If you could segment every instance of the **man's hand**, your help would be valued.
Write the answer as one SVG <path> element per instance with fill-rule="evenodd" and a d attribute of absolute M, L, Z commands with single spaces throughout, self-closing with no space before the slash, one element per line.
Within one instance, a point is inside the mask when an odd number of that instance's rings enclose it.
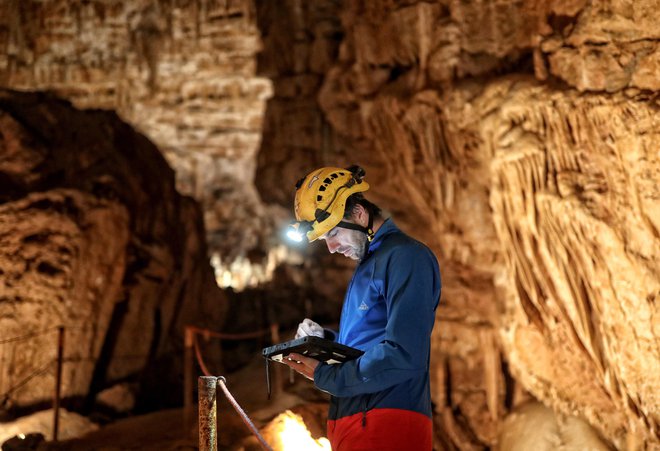
<path fill-rule="evenodd" d="M 299 325 L 295 337 L 296 339 L 307 336 L 314 336 L 322 338 L 324 337 L 324 330 L 322 326 L 308 318 L 305 318 Z"/>
<path fill-rule="evenodd" d="M 299 373 L 311 380 L 315 379 L 314 378 L 314 372 L 316 368 L 320 362 L 318 360 L 300 355 L 301 354 L 292 353 L 283 358 L 281 362 L 285 364 Z"/>

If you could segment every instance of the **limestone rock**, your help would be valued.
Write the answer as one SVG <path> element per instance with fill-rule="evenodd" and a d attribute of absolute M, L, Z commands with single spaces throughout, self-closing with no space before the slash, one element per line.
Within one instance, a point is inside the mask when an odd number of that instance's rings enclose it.
<path fill-rule="evenodd" d="M 372 188 L 369 196 L 387 207 L 402 227 L 432 246 L 440 260 L 443 276 L 443 297 L 434 334 L 433 376 L 437 418 L 450 441 L 466 449 L 480 449 L 496 442 L 498 425 L 505 413 L 531 394 L 558 411 L 583 418 L 618 447 L 656 446 L 658 434 L 658 382 L 657 299 L 659 281 L 658 204 L 657 99 L 642 89 L 656 89 L 657 76 L 651 71 L 657 39 L 655 2 L 636 2 L 634 8 L 618 2 L 485 3 L 348 2 L 341 19 L 346 32 L 337 64 L 329 70 L 318 100 L 351 157 L 365 165 Z M 551 82 L 554 75 L 579 89 L 612 92 L 588 97 Z M 498 75 L 504 72 L 518 73 L 505 78 Z"/>
<path fill-rule="evenodd" d="M 273 96 L 267 103 L 263 127 L 263 137 L 257 159 L 255 185 L 265 201 L 286 205 L 289 213 L 295 189 L 295 182 L 320 162 L 319 154 L 323 155 L 334 151 L 334 135 L 318 106 L 317 97 L 325 73 L 336 60 L 342 31 L 338 15 L 341 8 L 341 1 L 323 1 L 309 2 L 287 1 L 283 2 L 257 1 L 257 24 L 262 34 L 263 49 L 258 56 L 258 73 L 273 79 Z M 305 51 L 290 51 L 299 48 L 309 49 Z"/>
<path fill-rule="evenodd" d="M 268 253 L 272 244 L 266 240 L 276 226 L 270 210 L 250 188 L 253 183 L 255 154 L 259 148 L 265 102 L 272 92 L 271 81 L 255 76 L 255 54 L 261 48 L 252 1 L 158 2 L 147 1 L 123 2 L 18 1 L 10 0 L 0 3 L 0 50 L 0 73 L 0 87 L 32 91 L 48 90 L 82 108 L 115 110 L 119 116 L 154 142 L 175 169 L 177 188 L 183 193 L 192 196 L 202 204 L 211 253 L 219 254 L 227 264 L 252 252 Z M 249 206 L 246 214 L 229 215 L 224 212 L 240 209 L 244 205 Z"/>
<path fill-rule="evenodd" d="M 549 72 L 582 91 L 603 91 L 612 92 L 627 88 L 657 91 L 660 87 L 660 82 L 657 75 L 660 64 L 660 29 L 658 25 L 660 18 L 660 10 L 656 1 L 611 1 L 587 2 L 579 9 L 575 8 L 564 15 L 557 15 L 550 22 L 550 30 L 540 40 L 540 49 L 549 67 Z"/>
<path fill-rule="evenodd" d="M 53 421 L 54 411 L 50 409 L 35 413 L 31 415 L 23 417 L 15 421 L 0 425 L 0 444 L 6 440 L 19 434 L 38 433 L 42 433 L 47 440 L 52 440 L 53 436 Z M 58 439 L 63 440 L 76 438 L 98 429 L 97 425 L 81 415 L 63 409 L 59 409 L 59 416 Z"/>
<path fill-rule="evenodd" d="M 0 289 L 2 317 L 0 324 L 3 340 L 35 333 L 36 337 L 5 344 L 0 349 L 2 392 L 10 390 L 35 371 L 42 369 L 48 370 L 47 374 L 9 395 L 18 403 L 51 398 L 53 391 L 53 377 L 54 361 L 57 354 L 57 333 L 54 326 L 65 326 L 66 358 L 72 361 L 63 368 L 64 396 L 85 396 L 91 383 L 96 358 L 100 355 L 115 304 L 122 296 L 121 284 L 127 263 L 126 249 L 129 239 L 127 210 L 121 206 L 75 190 L 53 189 L 43 193 L 36 193 L 0 206 L 0 222 L 3 236 L 0 263 L 3 276 Z M 144 347 L 136 353 L 146 355 Z M 79 348 L 75 343 L 87 343 Z M 134 361 L 138 366 L 145 361 Z"/>
<path fill-rule="evenodd" d="M 0 393 L 7 393 L 11 402 L 20 406 L 52 399 L 55 358 L 58 349 L 54 326 L 65 326 L 62 396 L 66 398 L 91 395 L 116 379 L 140 376 L 142 400 L 154 396 L 154 405 L 166 405 L 180 398 L 175 390 L 161 390 L 180 375 L 181 361 L 176 352 L 181 349 L 183 325 L 188 322 L 211 326 L 221 321 L 226 307 L 222 293 L 215 286 L 206 254 L 199 207 L 175 191 L 174 174 L 156 148 L 113 114 L 105 112 L 82 112 L 50 96 L 0 92 L 0 178 L 3 187 L 0 208 L 0 338 Z M 35 377 L 27 385 L 21 382 L 28 376 Z"/>
<path fill-rule="evenodd" d="M 660 286 L 657 200 L 660 169 L 656 146 L 658 118 L 654 104 L 642 96 L 634 99 L 622 93 L 610 96 L 582 96 L 574 91 L 555 90 L 519 77 L 491 81 L 485 89 L 469 81 L 442 96 L 425 90 L 406 100 L 384 94 L 363 103 L 373 103 L 363 121 L 366 135 L 372 142 L 371 173 L 388 183 L 373 183 L 377 196 L 393 209 L 400 223 L 432 246 L 441 257 L 444 291 L 434 338 L 438 342 L 434 361 L 436 403 L 464 416 L 478 440 L 470 439 L 448 416 L 442 416 L 445 430 L 455 430 L 455 440 L 470 446 L 495 442 L 498 421 L 509 406 L 504 400 L 513 394 L 512 376 L 536 397 L 563 413 L 581 416 L 618 447 L 628 443 L 654 443 L 658 428 L 658 333 L 656 297 Z"/>
<path fill-rule="evenodd" d="M 550 451 L 559 449 L 567 451 L 607 451 L 612 449 L 599 438 L 598 434 L 585 422 L 574 417 L 557 417 L 553 411 L 539 403 L 529 403 L 519 407 L 507 416 L 503 423 L 496 450 L 523 451 L 532 449 L 542 451 Z"/>
<path fill-rule="evenodd" d="M 113 386 L 100 392 L 96 396 L 96 402 L 101 405 L 109 408 L 118 413 L 129 413 L 135 406 L 135 387 L 132 387 L 130 384 L 122 383 Z"/>
<path fill-rule="evenodd" d="M 487 110 L 496 97 L 500 106 L 481 117 L 481 136 L 492 151 L 490 204 L 507 268 L 495 277 L 504 308 L 501 324 L 502 339 L 511 366 L 528 389 L 540 399 L 565 413 L 579 413 L 620 447 L 627 441 L 653 440 L 660 430 L 659 404 L 660 368 L 656 296 L 660 291 L 660 216 L 659 203 L 660 160 L 657 150 L 659 118 L 656 109 L 644 99 L 632 100 L 620 93 L 609 97 L 581 96 L 574 92 L 555 92 L 537 86 L 505 82 L 488 89 L 475 107 Z"/>

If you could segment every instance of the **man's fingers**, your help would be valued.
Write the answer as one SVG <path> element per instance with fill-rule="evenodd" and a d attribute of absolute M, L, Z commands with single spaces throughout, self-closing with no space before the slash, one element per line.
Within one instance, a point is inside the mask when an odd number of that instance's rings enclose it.
<path fill-rule="evenodd" d="M 281 363 L 282 363 L 299 372 L 301 372 L 302 368 L 304 368 L 303 364 L 290 359 L 288 357 L 283 359 L 282 358 Z"/>
<path fill-rule="evenodd" d="M 286 356 L 280 361 L 309 379 L 313 381 L 316 367 L 319 365 L 319 361 L 313 358 L 307 357 L 300 354 L 294 353 L 286 355 Z"/>
<path fill-rule="evenodd" d="M 286 356 L 284 360 L 288 364 L 297 365 L 309 368 L 314 368 L 315 359 L 309 358 L 299 354 L 292 353 Z"/>
<path fill-rule="evenodd" d="M 313 378 L 316 360 L 303 356 L 299 354 L 288 354 L 281 362 L 285 364 L 299 373 L 311 380 L 313 380 Z"/>
<path fill-rule="evenodd" d="M 297 362 L 300 362 L 308 366 L 311 365 L 309 364 L 315 360 L 315 359 L 310 358 L 296 353 L 291 353 L 286 357 Z"/>

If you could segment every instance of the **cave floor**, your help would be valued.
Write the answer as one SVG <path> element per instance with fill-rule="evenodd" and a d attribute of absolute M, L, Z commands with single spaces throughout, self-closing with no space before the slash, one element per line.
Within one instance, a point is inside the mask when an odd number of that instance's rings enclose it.
<path fill-rule="evenodd" d="M 197 425 L 197 407 L 191 414 L 191 425 L 184 428 L 184 408 L 170 409 L 122 419 L 107 425 L 80 438 L 58 442 L 48 442 L 39 447 L 39 451 L 80 451 L 99 450 L 106 451 L 139 450 L 145 451 L 194 450 L 198 449 Z M 310 431 L 315 438 L 324 435 L 326 396 L 314 388 L 311 382 L 297 375 L 292 384 L 288 378 L 288 370 L 282 366 L 280 374 L 287 376 L 282 393 L 272 395 L 271 401 L 267 399 L 265 373 L 263 360 L 259 358 L 241 370 L 226 377 L 228 389 L 256 426 L 260 429 L 276 416 L 289 408 L 303 417 Z M 257 449 L 255 438 L 218 387 L 217 397 L 218 401 L 218 449 L 224 450 Z M 271 375 L 275 373 L 271 366 Z"/>

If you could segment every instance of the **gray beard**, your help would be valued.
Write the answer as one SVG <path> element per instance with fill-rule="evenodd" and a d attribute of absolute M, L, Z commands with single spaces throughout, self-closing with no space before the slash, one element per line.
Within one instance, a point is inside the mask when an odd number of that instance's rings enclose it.
<path fill-rule="evenodd" d="M 365 256 L 366 251 L 367 237 L 364 233 L 358 232 L 360 235 L 359 239 L 357 241 L 358 246 L 359 246 L 358 250 L 355 255 L 355 259 L 359 261 L 361 261 Z"/>

